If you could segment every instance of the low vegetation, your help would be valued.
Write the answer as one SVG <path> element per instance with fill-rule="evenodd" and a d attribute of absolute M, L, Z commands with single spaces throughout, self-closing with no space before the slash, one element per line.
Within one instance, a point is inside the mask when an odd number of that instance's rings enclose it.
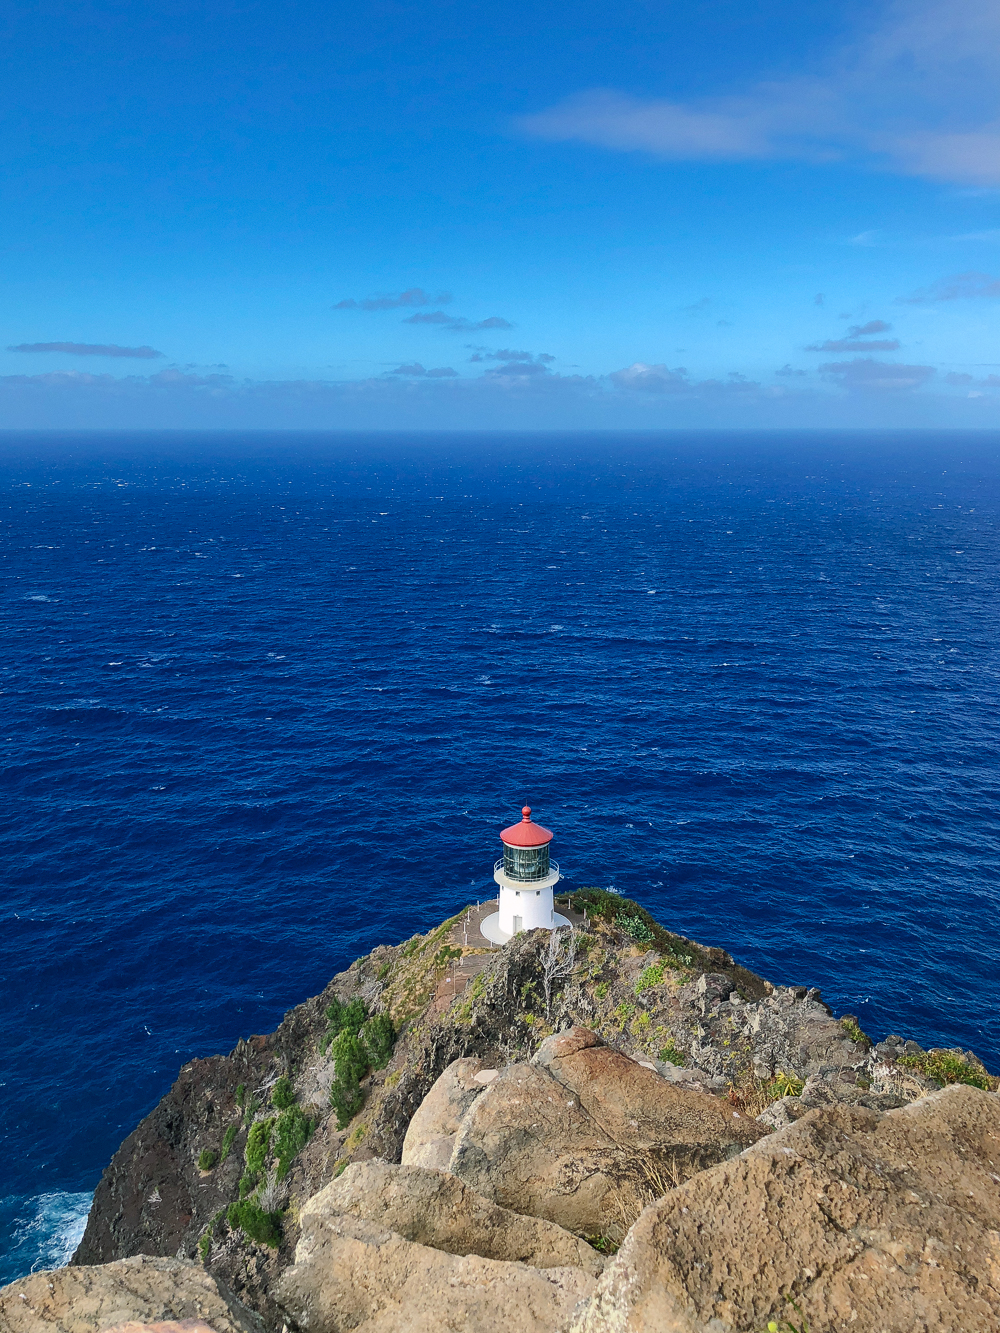
<path fill-rule="evenodd" d="M 664 1047 L 659 1050 L 659 1058 L 661 1061 L 668 1062 L 676 1066 L 683 1066 L 685 1062 L 685 1056 L 676 1049 L 673 1038 L 671 1038 Z"/>
<path fill-rule="evenodd" d="M 212 1171 L 218 1162 L 218 1153 L 211 1149 L 206 1148 L 202 1150 L 198 1158 L 198 1166 L 201 1171 Z"/>
<path fill-rule="evenodd" d="M 276 1081 L 271 1091 L 271 1105 L 280 1110 L 284 1110 L 292 1106 L 295 1099 L 291 1081 L 287 1075 L 282 1075 Z"/>
<path fill-rule="evenodd" d="M 943 1086 L 958 1083 L 990 1091 L 996 1083 L 981 1065 L 971 1063 L 960 1053 L 941 1049 L 937 1049 L 917 1055 L 905 1055 L 898 1060 L 899 1065 L 936 1082 Z"/>
<path fill-rule="evenodd" d="M 745 1115 L 755 1118 L 775 1101 L 787 1096 L 800 1096 L 805 1083 L 793 1075 L 780 1070 L 770 1079 L 760 1079 L 748 1069 L 740 1078 L 730 1081 L 727 1087 L 727 1097 L 733 1107 Z"/>
<path fill-rule="evenodd" d="M 855 1016 L 849 1014 L 843 1016 L 839 1021 L 840 1025 L 846 1034 L 852 1041 L 868 1050 L 872 1045 L 870 1038 L 862 1030 Z"/>
<path fill-rule="evenodd" d="M 576 891 L 569 900 L 573 910 L 587 913 L 592 920 L 603 920 L 615 926 L 636 943 L 653 947 L 660 953 L 662 965 L 674 969 L 686 969 L 696 964 L 710 971 L 713 964 L 707 952 L 691 942 L 668 931 L 640 905 L 629 899 L 596 887 L 585 887 Z"/>
<path fill-rule="evenodd" d="M 344 1129 L 364 1104 L 364 1091 L 359 1085 L 370 1069 L 383 1069 L 391 1058 L 397 1034 L 389 1013 L 370 1015 L 364 1001 L 357 997 L 345 1005 L 335 997 L 326 1010 L 327 1030 L 321 1044 L 323 1051 L 329 1053 L 334 1063 L 334 1079 L 330 1088 L 330 1103 L 336 1114 L 339 1129 Z"/>
<path fill-rule="evenodd" d="M 281 1240 L 281 1214 L 276 1212 L 266 1212 L 253 1198 L 247 1198 L 229 1204 L 226 1213 L 227 1222 L 232 1230 L 240 1230 L 252 1240 L 266 1245 L 272 1248 L 278 1248 Z"/>
<path fill-rule="evenodd" d="M 239 1183 L 238 1199 L 229 1204 L 224 1214 L 231 1229 L 240 1231 L 251 1240 L 274 1248 L 280 1244 L 282 1214 L 279 1202 L 285 1191 L 279 1183 L 286 1177 L 294 1159 L 306 1144 L 315 1126 L 313 1121 L 298 1104 L 291 1079 L 282 1075 L 271 1088 L 270 1103 L 277 1113 L 254 1122 L 250 1127 L 244 1152 L 244 1172 Z M 199 1242 L 203 1258 L 208 1256 L 215 1219 Z M 237 1129 L 231 1125 L 223 1142 L 224 1150 L 228 1153 Z M 240 1089 L 247 1109 L 254 1104 L 255 1098 L 246 1099 L 245 1089 Z"/>

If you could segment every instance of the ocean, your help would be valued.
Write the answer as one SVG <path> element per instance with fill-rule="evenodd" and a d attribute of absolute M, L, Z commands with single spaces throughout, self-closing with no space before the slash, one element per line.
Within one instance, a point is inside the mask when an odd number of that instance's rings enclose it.
<path fill-rule="evenodd" d="M 1000 1071 L 998 746 L 1000 435 L 784 433 L 573 435 L 9 434 L 0 437 L 4 889 L 0 906 L 0 1283 L 70 1257 L 92 1190 L 117 1145 L 168 1088 L 181 1064 L 274 1028 L 284 1013 L 377 943 L 400 941 L 491 892 L 499 832 L 527 802 L 550 829 L 566 884 L 616 887 L 678 932 L 723 948 L 773 981 L 817 985 L 836 1013 L 853 1012 L 876 1040 L 893 1030 L 926 1044 L 969 1047 Z"/>

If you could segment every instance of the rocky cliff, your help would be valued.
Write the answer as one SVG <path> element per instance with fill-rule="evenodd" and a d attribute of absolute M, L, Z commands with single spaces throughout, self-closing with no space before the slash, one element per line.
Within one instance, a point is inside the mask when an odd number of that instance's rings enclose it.
<path fill-rule="evenodd" d="M 702 1210 L 766 1187 L 760 1176 L 821 1154 L 814 1141 L 836 1131 L 863 1157 L 882 1120 L 954 1083 L 988 1107 L 971 1133 L 981 1153 L 1000 1155 L 982 1136 L 1000 1132 L 996 1082 L 969 1051 L 927 1051 L 896 1036 L 874 1047 L 851 1016 L 834 1017 L 815 989 L 774 985 L 740 967 L 729 955 L 671 934 L 634 903 L 586 889 L 563 904 L 574 931 L 526 933 L 498 951 L 484 946 L 473 908 L 400 946 L 377 948 L 288 1015 L 274 1033 L 240 1042 L 231 1054 L 186 1064 L 168 1095 L 124 1142 L 102 1177 L 74 1265 L 105 1265 L 140 1254 L 193 1262 L 271 1331 L 288 1324 L 328 1333 L 344 1328 L 504 1327 L 504 1311 L 529 1310 L 537 1328 L 686 1328 L 753 1329 L 793 1291 L 808 1295 L 809 1278 L 789 1280 L 724 1302 L 692 1297 L 683 1284 L 706 1233 L 686 1256 L 655 1257 L 671 1290 L 670 1323 L 635 1275 L 636 1235 L 656 1208 L 668 1218 L 686 1189 Z M 416 1294 L 429 1286 L 466 1293 L 446 1321 L 438 1301 L 417 1317 Z M 361 1273 L 383 1274 L 384 1300 L 358 1294 Z M 989 1309 L 988 1284 L 972 1258 L 966 1265 Z M 319 1271 L 342 1273 L 335 1291 L 315 1278 Z M 829 1222 L 834 1240 L 843 1231 L 838 1200 Z M 774 1155 L 775 1129 L 794 1145 Z M 438 1210 L 452 1228 L 426 1220 Z M 951 1115 L 977 1118 L 955 1102 Z"/>

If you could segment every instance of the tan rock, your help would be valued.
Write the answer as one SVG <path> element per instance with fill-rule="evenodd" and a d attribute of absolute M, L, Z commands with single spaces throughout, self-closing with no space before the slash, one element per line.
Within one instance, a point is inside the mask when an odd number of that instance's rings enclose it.
<path fill-rule="evenodd" d="M 262 1326 L 257 1316 L 245 1308 L 227 1289 L 200 1266 L 178 1259 L 137 1256 L 103 1265 L 71 1267 L 37 1273 L 0 1289 L 0 1333 L 100 1333 L 124 1325 L 183 1321 L 192 1332 L 206 1323 L 214 1333 L 261 1333 Z"/>
<path fill-rule="evenodd" d="M 766 1133 L 751 1119 L 735 1114 L 729 1102 L 665 1082 L 658 1074 L 605 1045 L 588 1029 L 576 1028 L 545 1040 L 531 1065 L 510 1065 L 466 1112 L 448 1168 L 479 1193 L 516 1212 L 546 1219 L 580 1235 L 622 1234 L 645 1203 L 694 1171 L 736 1154 Z"/>
<path fill-rule="evenodd" d="M 956 1085 L 884 1116 L 866 1108 L 837 1105 L 818 1108 L 731 1161 L 702 1172 L 646 1209 L 601 1277 L 595 1299 L 572 1321 L 572 1333 L 756 1333 L 771 1320 L 799 1319 L 782 1295 L 792 1293 L 811 1329 L 870 1333 L 1000 1333 L 1000 1101 L 995 1095 Z"/>
<path fill-rule="evenodd" d="M 374 1160 L 348 1166 L 341 1176 L 309 1200 L 300 1215 L 303 1227 L 317 1216 L 347 1213 L 388 1229 L 410 1241 L 457 1255 L 474 1254 L 484 1258 L 519 1262 L 539 1268 L 576 1266 L 596 1277 L 603 1270 L 604 1260 L 590 1245 L 551 1222 L 520 1215 L 483 1198 L 452 1174 Z"/>
<path fill-rule="evenodd" d="M 692 1150 L 709 1155 L 713 1160 L 738 1153 L 767 1133 L 751 1118 L 736 1112 L 727 1100 L 696 1094 L 665 1081 L 660 1075 L 610 1047 L 594 1044 L 548 1058 L 547 1071 L 580 1101 L 581 1106 L 616 1142 L 645 1150 L 666 1144 L 673 1150 Z"/>
<path fill-rule="evenodd" d="M 279 1304 L 303 1333 L 451 1333 L 553 1333 L 594 1290 L 595 1279 L 578 1268 L 543 1269 L 471 1256 L 459 1257 L 415 1243 L 363 1219 L 346 1214 L 322 1214 L 314 1211 L 304 1222 L 293 1265 L 280 1278 L 276 1293 Z"/>
<path fill-rule="evenodd" d="M 410 1121 L 403 1144 L 401 1160 L 403 1164 L 442 1170 L 447 1169 L 461 1120 L 475 1099 L 485 1090 L 486 1082 L 477 1077 L 485 1071 L 483 1060 L 467 1057 L 452 1062 L 433 1084 Z"/>
<path fill-rule="evenodd" d="M 515 1212 L 549 1220 L 579 1235 L 598 1234 L 603 1228 L 605 1200 L 615 1181 L 627 1171 L 628 1156 L 580 1105 L 579 1100 L 558 1083 L 543 1067 L 518 1064 L 509 1066 L 468 1111 L 457 1137 L 449 1169 L 478 1193 Z"/>
<path fill-rule="evenodd" d="M 115 1325 L 111 1328 L 103 1331 L 103 1333 L 215 1333 L 209 1325 L 198 1319 L 176 1321 L 170 1320 L 151 1323 L 145 1323 L 130 1321 L 123 1324 Z"/>
<path fill-rule="evenodd" d="M 556 1059 L 576 1053 L 581 1050 L 604 1045 L 603 1041 L 593 1030 L 580 1026 L 575 1026 L 567 1030 L 556 1033 L 542 1041 L 531 1062 L 547 1067 Z"/>

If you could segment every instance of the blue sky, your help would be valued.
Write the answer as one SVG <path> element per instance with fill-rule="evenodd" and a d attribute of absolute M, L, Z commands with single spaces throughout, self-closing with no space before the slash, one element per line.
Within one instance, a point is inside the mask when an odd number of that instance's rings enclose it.
<path fill-rule="evenodd" d="M 604 427 L 866 425 L 994 427 L 1000 413 L 1000 10 L 981 3 L 830 4 L 769 2 L 509 4 L 307 3 L 33 3 L 6 10 L 2 196 L 3 294 L 0 322 L 0 426 Z"/>

